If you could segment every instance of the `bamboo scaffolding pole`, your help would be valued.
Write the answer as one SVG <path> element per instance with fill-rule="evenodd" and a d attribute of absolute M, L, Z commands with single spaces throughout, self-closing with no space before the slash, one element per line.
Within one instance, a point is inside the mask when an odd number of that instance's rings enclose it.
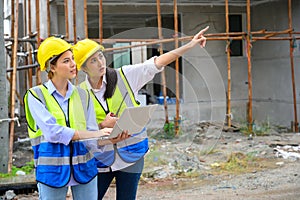
<path fill-rule="evenodd" d="M 18 34 L 18 26 L 19 6 L 19 0 L 16 0 L 15 14 L 15 18 L 13 26 L 14 26 L 14 36 L 15 40 L 14 42 L 12 55 L 13 61 L 12 59 L 13 66 L 13 70 L 11 78 L 12 81 L 10 82 L 12 83 L 11 88 L 11 97 L 10 104 L 11 102 L 10 115 L 11 119 L 14 119 L 15 117 L 15 103 L 16 83 L 16 68 L 18 64 L 17 59 L 18 40 L 17 42 Z M 10 122 L 10 131 L 9 148 L 9 152 L 8 169 L 8 173 L 10 173 L 12 169 L 12 157 L 13 153 L 14 133 L 14 120 L 13 120 L 11 121 Z"/>
<path fill-rule="evenodd" d="M 204 34 L 208 41 L 226 40 L 228 46 L 228 40 L 246 40 L 247 44 L 248 81 L 248 120 L 249 130 L 252 130 L 252 95 L 251 52 L 251 43 L 260 40 L 268 41 L 279 40 L 289 40 L 290 44 L 290 49 L 291 69 L 293 90 L 294 112 L 294 124 L 295 131 L 298 131 L 296 96 L 293 53 L 293 42 L 300 39 L 300 36 L 294 36 L 300 33 L 293 31 L 292 25 L 291 4 L 291 0 L 288 1 L 289 17 L 289 28 L 282 31 L 268 31 L 264 30 L 254 31 L 251 32 L 250 15 L 250 0 L 247 0 L 247 32 L 237 32 L 231 33 L 226 30 L 226 33 L 220 33 Z M 130 42 L 135 41 L 146 42 L 145 44 L 133 45 L 123 47 L 109 48 L 105 51 L 116 51 L 129 48 L 157 44 L 161 44 L 169 42 L 191 40 L 193 36 L 189 36 L 180 38 L 176 35 L 176 38 L 163 39 L 160 37 L 157 39 L 103 39 L 103 25 L 102 0 L 99 0 L 99 39 L 95 39 L 103 43 L 108 43 L 130 41 Z M 12 41 L 12 49 L 15 49 L 14 45 L 19 41 L 36 42 L 38 47 L 40 43 L 40 17 L 39 0 L 35 0 L 36 8 L 36 29 L 37 39 L 32 39 L 16 38 L 14 31 L 18 30 L 13 25 L 11 29 L 11 36 L 15 36 L 12 38 L 5 38 L 5 41 Z M 23 68 L 12 65 L 12 69 L 7 69 L 7 72 L 13 72 L 17 70 L 21 70 L 27 68 L 33 68 L 37 66 L 32 64 L 32 52 L 29 48 L 29 64 Z M 65 10 L 66 38 L 69 39 L 69 35 L 68 0 L 64 0 Z M 75 0 L 73 0 L 73 11 L 74 43 L 76 43 L 76 25 Z M 15 7 L 14 0 L 11 0 L 11 5 L 12 9 L 11 16 L 11 21 L 15 26 L 15 20 L 16 18 L 14 14 Z M 30 37 L 32 36 L 31 29 L 31 14 L 29 14 L 28 27 Z M 36 83 L 40 85 L 40 72 L 38 68 L 36 79 Z M 177 117 L 177 100 L 178 102 L 177 93 L 177 78 L 176 81 L 176 119 Z M 28 13 L 31 13 L 30 6 L 30 0 L 28 0 Z M 229 105 L 229 110 L 227 106 L 227 114 L 230 114 L 230 103 Z M 279 36 L 277 35 L 288 34 L 288 36 Z M 175 5 L 174 7 L 174 22 L 175 20 Z M 32 73 L 29 72 L 29 77 L 32 77 Z M 32 79 L 29 84 L 30 88 L 32 84 Z M 49 13 L 47 3 L 47 14 Z M 50 29 L 50 25 L 48 25 L 48 32 Z M 228 67 L 230 67 L 230 62 L 229 61 Z M 48 21 L 50 21 L 50 17 L 48 17 Z M 11 89 L 13 84 L 11 81 Z M 47 0 L 48 4 L 49 0 Z M 231 77 L 230 82 L 231 84 Z"/>
<path fill-rule="evenodd" d="M 12 26 L 11 24 L 11 37 L 14 38 L 14 33 L 15 29 L 14 31 L 15 17 L 15 1 L 13 0 L 11 0 L 11 20 L 12 18 L 11 22 Z M 12 40 L 11 49 L 14 49 L 14 45 L 15 45 L 13 38 Z M 10 65 L 13 70 L 13 62 L 11 62 Z M 12 79 L 10 79 L 10 86 L 12 86 Z M 11 108 L 11 104 L 10 104 L 8 109 L 10 110 Z M 11 98 L 12 92 L 10 92 L 10 100 Z M 9 166 L 8 169 L 10 169 Z"/>
<path fill-rule="evenodd" d="M 51 33 L 51 27 L 50 29 L 51 23 L 50 8 L 50 0 L 47 0 L 47 36 L 50 37 Z"/>
<path fill-rule="evenodd" d="M 231 68 L 230 51 L 231 53 L 230 44 L 231 44 L 230 40 L 227 40 L 226 52 L 227 56 L 227 86 L 227 114 L 226 112 L 227 126 L 230 127 L 231 127 Z M 226 32 L 228 35 L 229 31 L 229 11 L 228 0 L 225 0 L 225 6 L 226 28 Z"/>
<path fill-rule="evenodd" d="M 28 9 L 28 18 L 27 23 L 28 21 L 27 27 L 28 25 L 27 30 L 27 34 L 30 35 L 31 35 L 32 30 L 31 29 L 31 0 L 28 0 L 27 11 Z M 29 88 L 33 87 L 33 81 L 32 77 L 33 73 L 32 68 L 29 68 L 27 72 Z M 31 54 L 32 49 L 30 44 L 28 42 L 27 45 L 27 49 L 29 52 L 28 60 L 28 64 L 31 65 L 33 63 L 32 58 L 32 52 Z"/>
<path fill-rule="evenodd" d="M 36 12 L 36 23 L 37 39 L 37 48 L 38 48 L 41 42 L 40 31 L 40 11 L 39 7 L 40 3 L 39 3 L 40 1 L 39 0 L 35 0 Z M 41 72 L 39 67 L 36 72 L 36 83 L 37 85 L 41 84 Z"/>
<path fill-rule="evenodd" d="M 166 96 L 167 95 L 166 82 L 165 70 L 164 69 L 161 73 L 161 81 L 163 94 L 164 98 L 164 102 L 165 118 L 165 124 L 169 124 L 168 108 Z M 158 37 L 160 41 L 163 37 L 162 34 L 162 30 L 161 13 L 160 4 L 160 0 L 157 0 L 157 14 L 158 32 Z M 163 43 L 159 43 L 159 50 L 161 56 L 163 53 Z"/>
<path fill-rule="evenodd" d="M 290 39 L 290 59 L 291 67 L 292 85 L 293 96 L 294 108 L 294 122 L 293 124 L 294 128 L 294 132 L 298 132 L 298 127 L 297 110 L 297 102 L 296 95 L 297 97 L 296 90 L 295 79 L 294 64 L 293 53 L 294 49 L 293 45 L 293 41 L 294 40 Z M 288 0 L 288 24 L 290 29 L 292 29 L 292 17 L 291 0 Z M 290 35 L 291 38 L 292 36 L 292 34 L 288 34 Z"/>
<path fill-rule="evenodd" d="M 84 28 L 85 38 L 88 38 L 88 25 L 87 10 L 87 0 L 84 0 Z"/>
<path fill-rule="evenodd" d="M 99 0 L 99 41 L 101 45 L 103 42 L 103 1 L 101 0 Z"/>
<path fill-rule="evenodd" d="M 103 44 L 109 43 L 122 42 L 144 41 L 148 41 L 148 42 L 141 44 L 131 45 L 119 47 L 111 48 L 106 48 L 105 51 L 110 52 L 108 51 L 113 51 L 126 49 L 135 47 L 146 46 L 161 43 L 166 43 L 175 41 L 175 38 L 171 38 L 167 39 L 161 39 L 163 40 L 155 39 L 143 39 L 145 40 L 139 39 L 103 39 Z M 237 37 L 207 37 L 207 35 L 203 35 L 208 38 L 207 39 L 208 41 L 227 40 L 244 40 L 245 38 L 241 36 Z M 253 40 L 287 40 L 294 39 L 299 40 L 300 38 L 300 37 L 275 37 L 271 38 L 259 37 L 252 37 Z M 188 37 L 184 37 L 178 38 L 178 41 L 182 41 L 191 40 L 193 36 L 186 36 Z M 98 39 L 93 39 L 96 40 L 100 40 Z"/>
<path fill-rule="evenodd" d="M 68 41 L 69 38 L 69 25 L 68 10 L 68 0 L 64 0 L 64 5 L 65 19 L 65 36 Z"/>
<path fill-rule="evenodd" d="M 180 107 L 179 105 L 180 93 L 179 88 L 180 90 L 179 81 L 179 60 L 180 59 L 176 58 L 175 63 L 175 69 L 176 77 L 175 75 L 176 81 L 176 114 L 174 122 L 175 120 L 174 126 L 175 124 L 175 135 L 178 136 L 179 132 L 179 112 Z M 177 49 L 179 45 L 177 44 L 179 43 L 178 38 L 178 15 L 177 4 L 177 0 L 174 0 L 174 25 L 175 43 L 175 49 Z"/>
<path fill-rule="evenodd" d="M 134 38 L 130 39 L 119 39 L 115 38 L 117 39 L 101 39 L 103 40 L 102 44 L 109 44 L 119 42 L 154 42 L 152 43 L 146 44 L 148 43 L 142 44 L 141 45 L 141 46 L 146 45 L 150 45 L 162 43 L 174 42 L 176 38 L 159 39 L 155 39 L 151 38 L 147 39 L 138 39 Z M 222 34 L 207 34 L 203 35 L 207 38 L 207 40 L 213 41 L 211 40 L 242 40 L 246 39 L 242 36 L 233 36 L 235 37 L 226 36 L 226 33 Z M 252 42 L 255 40 L 289 40 L 293 39 L 300 40 L 300 36 L 294 36 L 290 37 L 290 36 L 275 37 L 255 36 L 256 37 L 252 37 Z M 34 39 L 26 37 L 16 39 L 20 42 L 37 42 L 37 39 Z M 178 41 L 186 41 L 190 40 L 194 37 L 192 36 L 186 36 L 182 37 L 178 37 Z M 6 36 L 5 41 L 9 41 L 13 42 L 15 40 L 12 38 L 7 38 Z M 90 38 L 95 41 L 99 41 L 99 38 Z M 212 37 L 219 35 L 224 35 L 224 37 Z M 66 40 L 69 42 L 73 42 L 73 40 Z M 126 48 L 131 48 L 130 46 L 126 46 Z M 229 32 L 229 35 L 237 35 L 235 34 L 230 34 Z M 30 35 L 29 37 L 33 36 L 34 35 Z M 277 33 L 280 34 L 282 33 Z"/>
<path fill-rule="evenodd" d="M 72 6 L 73 20 L 73 39 L 75 45 L 77 43 L 77 39 L 76 24 L 76 0 L 73 0 L 72 2 Z"/>
<path fill-rule="evenodd" d="M 300 38 L 300 37 L 273 37 L 269 38 L 263 37 L 252 37 L 253 40 L 293 40 L 294 39 L 299 40 Z"/>
<path fill-rule="evenodd" d="M 253 122 L 252 115 L 252 75 L 251 56 L 251 37 L 250 33 L 251 31 L 250 12 L 250 0 L 247 0 L 247 31 L 249 34 L 248 33 L 246 37 L 247 45 L 247 54 L 248 72 L 248 129 L 252 134 L 253 129 L 252 126 Z"/>
<path fill-rule="evenodd" d="M 241 40 L 245 39 L 241 36 L 245 36 L 248 34 L 244 32 L 232 32 L 230 33 L 215 33 L 205 34 L 205 37 L 210 40 L 218 40 L 219 37 L 222 40 L 232 39 Z M 273 34 L 274 36 L 267 35 L 265 36 L 255 36 L 251 38 L 253 42 L 253 38 L 257 38 L 259 40 L 266 40 L 270 37 L 270 40 L 289 40 L 292 38 L 300 39 L 300 36 L 292 36 L 294 37 L 286 36 L 281 36 L 275 37 L 275 35 L 290 34 L 295 35 L 300 34 L 300 33 L 296 32 L 289 32 L 290 28 L 285 31 L 269 32 L 265 32 L 266 35 L 267 34 Z M 137 39 L 136 38 L 126 39 L 118 38 L 114 39 L 108 38 L 110 39 L 103 39 L 104 43 L 125 42 L 141 42 L 158 41 L 159 39 L 160 38 L 155 39 L 151 38 Z M 38 33 L 32 33 L 34 34 L 29 34 L 29 35 L 22 38 L 20 38 L 16 39 L 20 42 L 34 42 L 38 41 L 35 39 L 29 38 L 34 36 Z M 186 36 L 178 38 L 179 41 L 188 40 L 192 39 L 194 37 L 192 36 Z M 14 38 L 10 37 L 4 37 L 5 41 L 14 41 Z M 260 35 L 265 34 L 263 33 L 253 32 L 249 33 L 253 36 L 254 35 Z M 164 41 L 162 42 L 172 42 L 176 39 L 172 38 L 168 38 L 167 41 L 162 40 Z M 99 38 L 89 38 L 96 41 L 99 41 Z M 72 40 L 68 40 L 69 42 L 73 42 Z M 234 36 L 235 37 L 230 37 L 230 36 Z"/>

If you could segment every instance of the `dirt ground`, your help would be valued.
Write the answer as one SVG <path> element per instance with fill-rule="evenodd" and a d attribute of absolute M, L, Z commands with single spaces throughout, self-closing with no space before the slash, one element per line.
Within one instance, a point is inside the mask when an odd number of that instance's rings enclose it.
<path fill-rule="evenodd" d="M 189 199 L 193 200 L 204 199 L 209 200 L 218 199 L 240 199 L 255 200 L 259 199 L 286 200 L 295 200 L 300 198 L 300 164 L 299 155 L 300 133 L 293 133 L 281 132 L 274 130 L 268 130 L 268 133 L 263 136 L 255 136 L 250 137 L 237 130 L 224 130 L 219 124 L 209 123 L 199 123 L 197 124 L 187 124 L 182 130 L 182 135 L 173 139 L 167 139 L 159 137 L 161 130 L 155 128 L 151 128 L 149 134 L 150 152 L 146 155 L 145 168 L 138 190 L 137 199 L 146 200 L 174 200 Z M 34 200 L 39 198 L 36 193 L 27 195 L 17 195 L 14 199 L 25 200 Z M 115 199 L 115 186 L 113 183 L 107 193 L 104 199 L 106 200 Z M 237 165 L 231 166 L 230 164 L 233 159 Z M 249 157 L 250 154 L 252 159 L 244 159 Z M 71 194 L 67 199 L 72 199 Z M 285 152 L 290 154 L 281 154 Z"/>

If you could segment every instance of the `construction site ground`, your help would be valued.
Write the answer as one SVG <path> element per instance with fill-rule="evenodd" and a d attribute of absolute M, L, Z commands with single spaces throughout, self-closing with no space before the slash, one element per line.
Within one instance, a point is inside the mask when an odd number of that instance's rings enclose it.
<path fill-rule="evenodd" d="M 148 129 L 150 149 L 145 159 L 145 166 L 138 190 L 137 199 L 146 200 L 154 200 L 158 199 L 171 200 L 189 199 L 193 200 L 204 199 L 208 200 L 213 199 L 254 199 L 294 200 L 299 199 L 300 193 L 300 133 L 290 133 L 287 129 L 283 131 L 275 128 L 268 128 L 265 133 L 259 132 L 260 135 L 256 134 L 250 135 L 242 131 L 241 127 L 229 128 L 224 127 L 221 123 L 215 122 L 207 122 L 191 123 L 185 122 L 182 126 L 180 136 L 167 138 L 162 128 L 152 127 Z M 23 161 L 30 158 L 30 151 L 24 150 L 26 145 L 22 145 L 18 142 L 16 146 L 23 146 L 21 150 L 17 148 L 14 149 L 14 159 L 15 165 L 18 165 L 17 161 Z M 18 194 L 13 198 L 21 200 L 33 200 L 38 199 L 37 191 L 29 194 Z M 115 199 L 115 185 L 113 182 L 104 199 Z M 34 176 L 30 175 L 25 175 L 23 180 L 34 180 Z M 67 199 L 73 199 L 70 193 Z M 6 180 L 1 180 L 2 184 Z M 6 199 L 5 195 L 1 198 Z M 24 154 L 28 154 L 27 158 Z"/>

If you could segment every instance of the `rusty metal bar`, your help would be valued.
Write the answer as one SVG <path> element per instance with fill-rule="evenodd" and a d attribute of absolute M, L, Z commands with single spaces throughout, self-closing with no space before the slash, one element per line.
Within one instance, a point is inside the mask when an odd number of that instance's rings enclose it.
<path fill-rule="evenodd" d="M 264 37 L 252 37 L 253 40 L 290 40 L 294 39 L 299 40 L 300 38 L 300 37 L 272 37 L 268 38 Z"/>
<path fill-rule="evenodd" d="M 290 39 L 290 59 L 291 67 L 292 85 L 293 96 L 294 108 L 294 131 L 297 132 L 298 132 L 298 127 L 297 110 L 297 102 L 296 95 L 297 97 L 296 90 L 295 79 L 294 64 L 293 53 L 294 49 L 293 45 L 293 39 Z M 291 0 L 288 0 L 288 20 L 289 28 L 292 29 L 292 15 Z M 290 37 L 292 37 L 292 35 L 290 32 Z"/>
<path fill-rule="evenodd" d="M 36 12 L 36 23 L 37 39 L 37 46 L 38 48 L 41 42 L 40 31 L 40 11 L 39 7 L 40 3 L 39 3 L 40 1 L 39 0 L 35 0 Z M 41 84 L 41 72 L 39 67 L 36 72 L 36 83 L 37 85 Z"/>
<path fill-rule="evenodd" d="M 168 109 L 167 101 L 166 97 L 167 95 L 166 82 L 165 71 L 164 69 L 161 73 L 161 81 L 163 94 L 164 98 L 164 102 L 165 118 L 165 123 L 168 124 L 169 124 Z M 163 38 L 162 34 L 162 30 L 161 13 L 160 4 L 160 0 L 157 0 L 157 14 L 158 32 L 158 36 L 160 40 Z M 164 54 L 163 53 L 163 43 L 158 43 L 160 44 L 159 49 L 160 55 Z"/>
<path fill-rule="evenodd" d="M 13 26 L 14 28 L 14 36 L 15 40 L 14 42 L 12 55 L 13 61 L 12 59 L 13 66 L 13 70 L 11 78 L 12 79 L 11 84 L 12 82 L 11 89 L 11 99 L 10 104 L 11 102 L 10 115 L 11 119 L 13 119 L 15 118 L 15 104 L 16 84 L 16 70 L 18 63 L 17 59 L 18 41 L 17 42 L 18 34 L 18 28 L 19 4 L 19 0 L 16 0 L 15 13 L 15 18 Z M 12 120 L 10 123 L 10 138 L 9 143 L 10 141 L 9 148 L 9 152 L 8 169 L 8 173 L 10 173 L 12 169 L 12 156 L 13 152 L 14 134 L 14 120 Z"/>
<path fill-rule="evenodd" d="M 176 116 L 174 122 L 175 120 L 174 126 L 175 124 L 175 135 L 178 135 L 179 133 L 179 122 L 180 118 L 179 113 L 180 105 L 179 107 L 180 100 L 179 102 L 180 97 L 180 93 L 179 88 L 180 90 L 179 81 L 179 60 L 180 59 L 176 58 L 175 63 L 176 81 Z M 177 4 L 177 0 L 174 0 L 174 23 L 175 45 L 175 49 L 177 49 L 179 45 L 177 44 L 179 43 L 178 38 L 178 15 Z"/>
<path fill-rule="evenodd" d="M 175 38 L 171 38 L 167 39 L 164 39 L 160 40 L 156 39 L 105 39 L 103 40 L 103 44 L 108 43 L 122 42 L 145 41 L 150 41 L 142 44 L 140 44 L 132 45 L 120 47 L 110 48 L 106 48 L 105 51 L 110 52 L 108 51 L 121 50 L 135 47 L 146 46 L 161 43 L 166 43 L 175 41 Z M 252 37 L 253 40 L 287 40 L 294 39 L 299 40 L 300 38 L 300 37 L 278 37 L 270 38 L 256 37 Z M 239 37 L 211 37 L 207 38 L 208 41 L 225 40 L 241 40 L 245 39 L 241 36 Z M 182 41 L 191 40 L 192 38 L 192 36 L 187 36 L 189 37 L 184 37 L 178 38 L 178 41 Z M 93 39 L 96 41 L 99 39 Z"/>
<path fill-rule="evenodd" d="M 76 24 L 76 0 L 73 0 L 72 3 L 73 20 L 73 39 L 75 45 L 77 41 Z"/>
<path fill-rule="evenodd" d="M 230 127 L 231 127 L 231 68 L 230 51 L 231 51 L 230 46 L 231 43 L 230 40 L 227 40 L 226 52 L 227 54 L 227 77 L 228 81 L 227 95 L 227 114 L 226 112 L 227 126 Z M 226 26 L 226 32 L 228 35 L 229 31 L 229 9 L 228 0 L 225 0 L 225 8 Z"/>
<path fill-rule="evenodd" d="M 250 0 L 247 0 L 247 31 L 249 34 L 248 33 L 246 37 L 247 43 L 247 54 L 248 72 L 248 129 L 251 133 L 253 130 L 252 125 L 253 121 L 252 116 L 252 74 L 251 55 L 251 37 L 250 33 L 251 29 L 250 18 L 250 8 L 251 10 L 250 4 Z"/>

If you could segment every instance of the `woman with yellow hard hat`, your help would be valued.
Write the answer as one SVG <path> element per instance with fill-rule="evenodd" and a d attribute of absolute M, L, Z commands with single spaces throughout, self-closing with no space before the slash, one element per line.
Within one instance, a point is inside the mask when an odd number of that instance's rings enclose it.
<path fill-rule="evenodd" d="M 74 86 L 69 80 L 76 76 L 76 68 L 70 44 L 63 40 L 55 37 L 49 37 L 43 41 L 38 49 L 37 56 L 41 71 L 47 71 L 49 80 L 43 84 L 33 87 L 26 92 L 24 99 L 26 118 L 28 125 L 28 130 L 34 154 L 34 159 L 36 170 L 36 178 L 39 194 L 39 199 L 46 200 L 65 200 L 69 186 L 71 187 L 73 199 L 80 200 L 90 199 L 97 200 L 97 173 L 96 160 L 87 149 L 84 143 L 84 139 L 94 138 L 109 135 L 111 128 L 106 128 L 99 130 L 95 117 L 94 111 L 94 107 L 88 92 Z"/>
<path fill-rule="evenodd" d="M 135 97 L 138 92 L 145 84 L 153 79 L 154 75 L 162 71 L 164 67 L 198 44 L 202 47 L 205 47 L 206 39 L 202 34 L 209 29 L 206 28 L 197 33 L 189 43 L 181 47 L 157 57 L 154 57 L 140 64 L 124 66 L 117 70 L 106 67 L 106 60 L 103 54 L 104 47 L 89 39 L 84 39 L 73 46 L 74 57 L 78 70 L 81 70 L 87 74 L 86 80 L 80 84 L 81 88 L 89 90 L 93 99 L 97 121 L 100 127 L 112 127 L 118 118 L 111 113 L 121 112 L 127 107 L 140 106 Z M 135 199 L 139 180 L 144 164 L 144 156 L 148 150 L 148 140 L 145 127 L 140 133 L 135 133 L 133 136 L 123 135 L 116 139 L 111 140 L 111 144 L 104 145 L 96 156 L 98 163 L 98 200 L 103 198 L 113 178 L 116 180 L 116 196 L 118 200 Z"/>

